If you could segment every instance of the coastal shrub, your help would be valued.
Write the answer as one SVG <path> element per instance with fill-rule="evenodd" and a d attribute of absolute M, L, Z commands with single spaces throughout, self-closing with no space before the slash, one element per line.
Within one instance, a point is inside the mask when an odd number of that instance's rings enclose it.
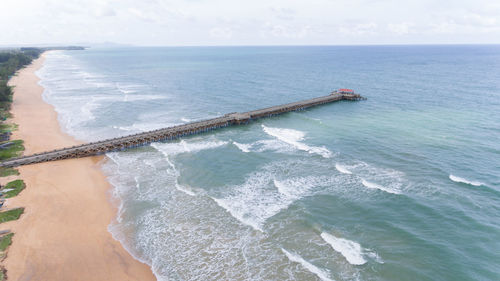
<path fill-rule="evenodd" d="M 0 161 L 2 161 L 10 158 L 19 156 L 24 149 L 23 141 L 21 140 L 15 140 L 11 141 L 8 141 L 0 142 Z"/>
<path fill-rule="evenodd" d="M 7 184 L 4 188 L 3 190 L 5 190 L 12 189 L 12 190 L 5 192 L 4 195 L 5 198 L 9 198 L 13 197 L 17 195 L 25 188 L 25 184 L 23 180 L 15 180 L 8 183 Z"/>
<path fill-rule="evenodd" d="M 19 175 L 19 171 L 13 168 L 8 168 L 0 167 L 0 177 L 5 177 L 13 175 Z"/>
<path fill-rule="evenodd" d="M 12 236 L 15 234 L 11 233 L 0 237 L 0 251 L 4 251 L 8 248 L 7 247 L 11 245 L 12 241 Z"/>
<path fill-rule="evenodd" d="M 12 100 L 12 87 L 8 86 L 7 82 L 10 78 L 12 76 L 20 69 L 31 63 L 33 59 L 38 58 L 42 51 L 41 49 L 33 48 L 26 48 L 23 50 L 12 50 L 0 51 L 0 118 L 5 119 L 6 115 L 7 117 L 6 111 L 8 111 L 10 107 L 10 103 Z"/>
<path fill-rule="evenodd" d="M 0 124 L 0 134 L 4 133 L 8 133 L 13 131 L 18 127 L 14 124 Z"/>
<path fill-rule="evenodd" d="M 23 214 L 24 210 L 24 208 L 15 208 L 17 209 L 12 209 L 7 211 L 1 212 L 0 213 L 0 223 L 19 219 L 19 217 Z"/>

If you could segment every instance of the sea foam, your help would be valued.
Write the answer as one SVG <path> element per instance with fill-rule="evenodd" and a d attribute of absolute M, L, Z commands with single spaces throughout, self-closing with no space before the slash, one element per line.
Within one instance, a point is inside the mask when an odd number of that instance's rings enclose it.
<path fill-rule="evenodd" d="M 331 151 L 324 147 L 310 146 L 301 142 L 305 138 L 305 133 L 297 130 L 281 128 L 276 128 L 268 127 L 262 124 L 263 131 L 269 135 L 274 137 L 281 141 L 286 143 L 294 147 L 299 150 L 306 151 L 312 154 L 317 154 L 322 156 L 325 158 L 330 158 L 332 155 Z"/>
<path fill-rule="evenodd" d="M 352 172 L 350 171 L 344 166 L 337 163 L 336 165 L 335 163 L 335 168 L 340 172 L 346 174 L 352 174 Z"/>
<path fill-rule="evenodd" d="M 400 191 L 377 184 L 372 182 L 370 182 L 364 179 L 362 179 L 362 184 L 366 187 L 372 189 L 378 189 L 389 193 L 396 194 L 400 194 Z"/>
<path fill-rule="evenodd" d="M 332 281 L 334 280 L 330 278 L 328 273 L 307 261 L 303 259 L 300 255 L 293 253 L 290 252 L 282 248 L 282 251 L 287 257 L 290 261 L 295 262 L 300 264 L 306 269 L 310 272 L 314 274 L 324 281 Z"/>
<path fill-rule="evenodd" d="M 485 185 L 481 182 L 475 181 L 471 181 L 464 178 L 460 177 L 450 174 L 449 177 L 449 179 L 455 182 L 469 184 L 469 185 L 478 186 Z"/>
<path fill-rule="evenodd" d="M 250 150 L 252 146 L 252 144 L 244 144 L 236 142 L 233 141 L 233 144 L 239 149 L 243 152 L 247 153 L 251 151 Z"/>
<path fill-rule="evenodd" d="M 193 141 L 187 142 L 186 140 L 182 140 L 179 142 L 159 143 L 155 143 L 153 147 L 154 147 L 162 153 L 170 155 L 174 155 L 184 153 L 195 153 L 203 150 L 212 149 L 218 148 L 228 144 L 227 141 L 214 140 L 200 141 Z"/>
<path fill-rule="evenodd" d="M 321 236 L 333 249 L 343 255 L 350 264 L 357 265 L 362 265 L 367 262 L 363 256 L 363 250 L 359 243 L 349 240 L 343 238 L 339 238 L 332 235 L 328 233 L 322 232 Z"/>
<path fill-rule="evenodd" d="M 306 196 L 312 195 L 316 187 L 329 185 L 333 180 L 329 177 L 308 176 L 306 177 L 293 177 L 288 174 L 289 164 L 281 162 L 274 162 L 263 167 L 259 170 L 251 173 L 247 176 L 244 183 L 238 185 L 226 187 L 222 195 L 215 195 L 211 197 L 218 205 L 226 210 L 235 218 L 244 224 L 248 225 L 257 230 L 262 231 L 264 223 L 270 218 L 287 208 L 294 202 Z"/>

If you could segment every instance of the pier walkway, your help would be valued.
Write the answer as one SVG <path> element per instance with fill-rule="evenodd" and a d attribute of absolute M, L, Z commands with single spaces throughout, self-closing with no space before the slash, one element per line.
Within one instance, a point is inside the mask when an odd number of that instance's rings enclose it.
<path fill-rule="evenodd" d="M 305 109 L 310 107 L 343 100 L 357 100 L 366 99 L 358 94 L 333 92 L 329 95 L 292 103 L 241 113 L 230 113 L 220 117 L 180 125 L 111 139 L 45 152 L 9 159 L 0 163 L 0 167 L 11 167 L 72 158 L 78 158 L 102 154 L 113 151 L 118 151 L 126 149 L 145 145 L 154 142 L 176 139 L 185 136 L 197 134 L 233 125 L 245 124 L 252 120 L 273 116 L 288 112 Z"/>

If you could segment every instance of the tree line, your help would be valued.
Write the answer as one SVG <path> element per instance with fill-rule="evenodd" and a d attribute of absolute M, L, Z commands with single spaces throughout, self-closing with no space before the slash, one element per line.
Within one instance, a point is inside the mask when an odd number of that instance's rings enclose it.
<path fill-rule="evenodd" d="M 5 103 L 10 103 L 12 99 L 12 88 L 7 85 L 9 79 L 20 69 L 31 63 L 34 59 L 38 58 L 42 51 L 41 49 L 33 48 L 27 48 L 23 50 L 8 50 L 4 51 L 0 50 L 0 103 L 2 103 L 1 109 L 4 110 L 8 109 Z"/>

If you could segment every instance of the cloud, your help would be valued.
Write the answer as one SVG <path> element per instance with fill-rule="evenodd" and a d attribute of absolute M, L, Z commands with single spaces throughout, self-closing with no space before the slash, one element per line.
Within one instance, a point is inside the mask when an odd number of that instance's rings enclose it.
<path fill-rule="evenodd" d="M 387 25 L 388 30 L 392 33 L 396 34 L 397 35 L 405 35 L 410 33 L 410 28 L 414 26 L 414 24 L 410 23 L 404 23 L 392 24 L 392 23 Z"/>
<path fill-rule="evenodd" d="M 339 32 L 345 35 L 353 36 L 366 35 L 373 35 L 377 33 L 378 24 L 371 22 L 370 23 L 366 23 L 354 24 L 344 25 L 339 28 Z"/>
<path fill-rule="evenodd" d="M 119 43 L 153 45 L 212 45 L 321 44 L 354 44 L 427 43 L 500 43 L 500 4 L 493 0 L 455 0 L 451 6 L 447 1 L 431 0 L 407 0 L 403 1 L 387 0 L 314 0 L 309 1 L 271 0 L 238 1 L 230 0 L 63 0 L 0 0 L 0 44 L 48 43 L 52 42 L 69 44 L 85 40 L 97 42 L 105 40 Z"/>
<path fill-rule="evenodd" d="M 294 19 L 297 13 L 294 9 L 281 7 L 270 7 L 269 9 L 275 18 L 278 19 L 283 20 L 290 21 Z"/>
<path fill-rule="evenodd" d="M 230 27 L 217 27 L 216 28 L 212 28 L 209 32 L 210 36 L 214 38 L 223 39 L 229 39 L 232 37 L 233 33 Z"/>
<path fill-rule="evenodd" d="M 302 26 L 295 26 L 279 24 L 273 24 L 268 22 L 264 24 L 260 34 L 264 37 L 273 37 L 291 39 L 302 39 L 308 36 L 312 28 L 308 25 Z"/>

